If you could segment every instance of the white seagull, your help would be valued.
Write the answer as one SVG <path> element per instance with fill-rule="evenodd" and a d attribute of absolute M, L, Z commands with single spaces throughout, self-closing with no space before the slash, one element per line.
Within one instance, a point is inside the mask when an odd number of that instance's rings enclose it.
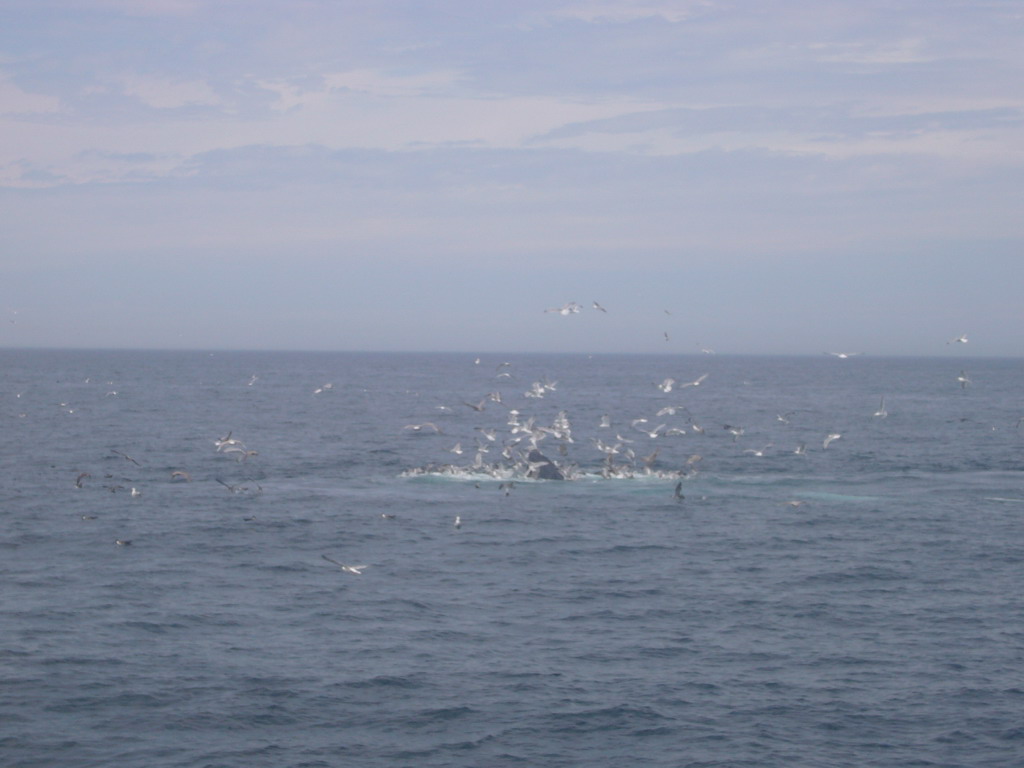
<path fill-rule="evenodd" d="M 357 575 L 362 575 L 362 570 L 369 566 L 365 565 L 350 565 L 344 564 L 326 555 L 322 555 L 322 558 L 340 567 L 343 571 Z"/>
<path fill-rule="evenodd" d="M 557 313 L 563 316 L 567 316 L 574 313 L 579 313 L 582 307 L 577 302 L 571 301 L 559 308 L 546 309 L 544 313 Z"/>
<path fill-rule="evenodd" d="M 419 424 L 412 424 L 406 425 L 402 428 L 416 432 L 422 432 L 426 430 L 434 431 L 433 432 L 441 435 L 442 431 L 436 424 L 429 422 Z"/>
<path fill-rule="evenodd" d="M 671 392 L 676 383 L 676 379 L 670 377 L 665 379 L 659 384 L 657 384 L 657 388 L 661 391 L 665 393 Z"/>
<path fill-rule="evenodd" d="M 880 398 L 880 403 L 878 408 L 873 415 L 874 417 L 883 418 L 887 417 L 888 414 L 885 408 L 885 399 L 884 395 Z"/>

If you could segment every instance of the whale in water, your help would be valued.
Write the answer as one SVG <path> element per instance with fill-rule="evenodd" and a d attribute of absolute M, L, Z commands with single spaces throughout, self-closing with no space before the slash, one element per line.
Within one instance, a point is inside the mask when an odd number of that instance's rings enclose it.
<path fill-rule="evenodd" d="M 565 480 L 564 475 L 552 461 L 542 454 L 539 450 L 533 449 L 528 455 L 528 461 L 530 465 L 528 476 L 538 479 L 553 480 Z"/>

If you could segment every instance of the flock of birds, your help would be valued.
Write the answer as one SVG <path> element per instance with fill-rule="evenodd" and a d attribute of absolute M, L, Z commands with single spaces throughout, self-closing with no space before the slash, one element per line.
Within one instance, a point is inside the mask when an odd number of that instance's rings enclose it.
<path fill-rule="evenodd" d="M 506 395 L 496 389 L 477 401 L 463 400 L 462 405 L 479 418 L 489 409 L 496 410 L 503 424 L 475 424 L 472 437 L 461 437 L 447 450 L 458 457 L 471 456 L 469 463 L 439 462 L 405 470 L 404 477 L 436 474 L 471 479 L 497 479 L 503 481 L 499 488 L 507 493 L 516 480 L 628 479 L 642 476 L 681 481 L 696 478 L 702 453 L 683 451 L 686 455 L 674 465 L 662 467 L 662 448 L 667 441 L 689 435 L 707 437 L 718 428 L 705 428 L 688 405 L 668 402 L 655 410 L 652 418 L 641 416 L 617 423 L 608 413 L 602 415 L 593 429 L 598 433 L 583 441 L 597 460 L 585 465 L 568 458 L 578 439 L 567 410 L 559 410 L 549 422 L 506 404 Z M 687 382 L 670 376 L 652 384 L 655 390 L 665 394 L 703 386 L 711 375 L 706 372 Z M 522 399 L 539 399 L 557 390 L 558 382 L 542 377 L 522 393 Z M 446 430 L 435 421 L 406 424 L 403 429 L 410 434 L 448 437 Z M 727 423 L 720 427 L 733 444 L 747 433 L 744 427 Z M 821 436 L 821 450 L 825 450 L 843 434 L 831 430 Z M 763 458 L 775 444 L 769 443 L 760 448 L 745 448 L 741 453 Z M 444 416 L 452 416 L 457 429 L 463 422 L 448 404 L 435 407 Z M 791 452 L 796 455 L 807 455 L 807 442 L 800 442 Z M 793 412 L 777 414 L 777 422 L 789 425 Z M 508 375 L 509 362 L 501 362 L 495 370 L 501 375 Z M 883 397 L 874 417 L 887 417 Z M 676 499 L 683 497 L 676 485 Z"/>
<path fill-rule="evenodd" d="M 690 407 L 675 400 L 682 392 L 707 387 L 714 379 L 709 371 L 692 378 L 669 376 L 650 383 L 654 391 L 674 397 L 651 413 L 620 421 L 605 413 L 585 430 L 591 435 L 581 440 L 567 410 L 561 409 L 549 419 L 526 413 L 527 403 L 546 400 L 558 391 L 558 382 L 542 375 L 515 395 L 503 394 L 498 386 L 522 385 L 511 362 L 502 361 L 493 369 L 494 388 L 482 396 L 462 398 L 456 405 L 439 405 L 432 420 L 406 424 L 403 431 L 416 436 L 429 435 L 450 441 L 446 450 L 457 458 L 408 469 L 401 474 L 407 477 L 432 474 L 474 479 L 497 479 L 499 490 L 508 496 L 519 480 L 543 480 L 616 479 L 644 477 L 674 481 L 672 497 L 678 502 L 684 501 L 683 483 L 697 476 L 704 455 L 696 450 L 665 450 L 667 442 L 686 436 L 709 437 L 716 432 L 735 444 L 748 433 L 744 427 L 728 423 L 706 428 Z M 239 464 L 247 464 L 260 454 L 230 432 L 212 440 L 214 453 Z M 114 494 L 124 491 L 134 499 L 143 495 L 129 476 L 107 472 L 102 487 Z M 232 484 L 219 477 L 212 478 L 232 494 L 260 494 L 264 490 L 258 483 Z M 781 452 L 772 440 L 758 447 L 737 448 L 736 452 L 753 458 Z M 462 430 L 467 422 L 454 412 L 461 410 L 477 420 L 469 434 L 459 434 L 453 442 L 445 427 L 451 424 Z M 583 306 L 575 301 L 544 311 L 566 317 L 582 312 Z M 108 457 L 120 459 L 130 468 L 143 466 L 134 456 L 112 447 Z M 367 566 L 344 564 L 324 554 L 323 559 L 339 567 L 343 572 L 359 576 Z M 844 435 L 831 429 L 820 435 L 820 450 L 825 451 Z M 177 467 L 168 474 L 172 483 L 192 483 L 191 472 Z M 76 472 L 74 487 L 81 489 L 93 480 L 91 471 Z M 806 456 L 809 450 L 806 440 L 784 450 L 796 456 Z M 871 416 L 881 420 L 888 416 L 884 394 Z M 334 388 L 330 381 L 312 390 L 312 396 L 323 396 Z M 858 356 L 860 352 L 825 352 L 830 356 L 844 360 Z M 796 412 L 777 413 L 777 424 L 788 425 Z M 955 380 L 965 390 L 972 382 L 963 369 Z M 947 340 L 949 345 L 969 343 L 966 333 Z M 570 452 L 587 451 L 587 458 L 570 458 Z M 116 546 L 130 546 L 132 540 L 117 538 Z M 592 309 L 606 314 L 607 310 L 595 300 Z M 254 386 L 260 378 L 253 373 L 246 386 Z M 713 350 L 698 344 L 701 354 L 714 354 Z M 456 516 L 453 528 L 460 529 L 463 521 Z M 116 389 L 106 392 L 107 397 L 117 397 Z M 61 403 L 69 414 L 75 411 L 66 403 Z M 83 519 L 95 519 L 94 515 L 83 515 Z"/>
<path fill-rule="evenodd" d="M 474 479 L 499 479 L 506 494 L 516 480 L 575 480 L 591 478 L 615 479 L 645 477 L 675 480 L 674 498 L 682 501 L 682 482 L 697 477 L 703 457 L 701 452 L 663 450 L 667 441 L 690 435 L 705 437 L 714 434 L 718 427 L 705 428 L 688 405 L 667 402 L 653 413 L 616 423 L 608 413 L 601 416 L 595 434 L 584 440 L 592 458 L 582 462 L 569 458 L 571 448 L 579 452 L 575 429 L 566 410 L 559 410 L 550 422 L 526 413 L 523 406 L 507 403 L 508 397 L 496 388 L 480 398 L 464 398 L 459 406 L 439 405 L 436 410 L 446 417 L 462 406 L 482 420 L 485 410 L 498 410 L 499 420 L 472 426 L 473 436 L 460 435 L 448 451 L 458 457 L 472 457 L 471 461 L 438 461 L 404 471 L 404 476 L 438 475 Z M 652 384 L 663 395 L 704 386 L 711 375 L 705 372 L 690 380 L 668 376 Z M 542 377 L 520 394 L 523 400 L 538 400 L 556 391 L 558 382 Z M 435 420 L 406 424 L 403 429 L 410 434 L 448 437 L 446 432 Z M 583 305 L 575 301 L 544 311 L 568 317 L 583 311 Z M 736 443 L 748 432 L 743 426 L 727 423 L 721 425 L 722 433 Z M 758 447 L 742 448 L 743 455 L 760 458 L 769 455 L 776 447 L 773 441 Z M 825 451 L 844 434 L 830 429 L 820 435 L 820 450 Z M 494 379 L 513 379 L 512 363 L 500 362 L 495 369 Z M 889 416 L 883 394 L 871 418 L 883 419 Z M 787 450 L 795 456 L 807 456 L 809 448 L 806 439 Z M 859 356 L 861 352 L 825 352 L 830 356 L 844 360 Z M 776 414 L 778 424 L 789 424 L 795 411 Z M 955 380 L 965 389 L 971 382 L 964 370 Z M 967 344 L 966 333 L 950 339 L 946 344 Z M 592 305 L 595 311 L 608 312 L 596 300 Z M 714 351 L 697 343 L 703 353 L 712 355 Z M 676 456 L 665 462 L 666 454 Z"/>

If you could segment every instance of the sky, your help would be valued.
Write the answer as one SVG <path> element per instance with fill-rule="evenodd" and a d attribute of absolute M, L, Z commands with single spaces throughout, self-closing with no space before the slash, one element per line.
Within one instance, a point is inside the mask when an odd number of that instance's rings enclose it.
<path fill-rule="evenodd" d="M 562 352 L 812 354 L 1024 356 L 1024 6 L 1017 0 L 335 0 L 3 0 L 0 17 L 0 347 Z M 583 306 L 579 313 L 545 312 L 570 302 Z"/>

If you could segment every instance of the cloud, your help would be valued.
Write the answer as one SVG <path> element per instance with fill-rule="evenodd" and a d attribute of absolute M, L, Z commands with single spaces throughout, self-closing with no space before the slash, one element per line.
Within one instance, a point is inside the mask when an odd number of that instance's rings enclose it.
<path fill-rule="evenodd" d="M 326 86 L 333 90 L 341 89 L 385 96 L 412 96 L 435 95 L 452 92 L 459 80 L 459 74 L 453 70 L 420 72 L 407 74 L 384 72 L 378 70 L 360 69 L 325 76 Z"/>
<path fill-rule="evenodd" d="M 78 10 L 90 12 L 110 12 L 119 13 L 129 16 L 185 16 L 192 15 L 204 7 L 204 0 L 69 0 L 62 0 L 60 5 L 64 7 L 69 6 Z"/>
<path fill-rule="evenodd" d="M 712 3 L 707 0 L 679 0 L 664 2 L 649 2 L 629 0 L 621 0 L 617 2 L 594 2 L 571 4 L 550 12 L 550 17 L 574 19 L 593 24 L 610 23 L 626 23 L 646 19 L 659 19 L 672 23 L 676 23 L 688 20 L 701 10 L 711 7 Z"/>
<path fill-rule="evenodd" d="M 0 73 L 0 115 L 10 116 L 49 114 L 60 112 L 60 101 L 55 97 L 27 92 L 14 83 L 9 75 Z"/>
<path fill-rule="evenodd" d="M 121 77 L 121 83 L 125 94 L 136 98 L 148 106 L 158 109 L 172 109 L 190 106 L 214 106 L 222 104 L 222 100 L 218 95 L 205 81 L 197 80 L 186 81 L 149 75 L 145 76 L 132 74 Z"/>
<path fill-rule="evenodd" d="M 358 69 L 325 74 L 309 83 L 308 78 L 268 80 L 259 81 L 255 84 L 277 97 L 272 108 L 279 111 L 287 111 L 297 108 L 321 108 L 349 93 L 380 97 L 393 98 L 438 97 L 453 94 L 460 77 L 455 70 L 445 70 L 414 72 L 392 72 L 370 69 Z"/>
<path fill-rule="evenodd" d="M 863 41 L 844 43 L 811 43 L 807 47 L 812 56 L 819 61 L 830 63 L 845 63 L 875 65 L 919 64 L 934 61 L 936 57 L 926 52 L 927 45 L 923 39 L 916 38 L 891 41 Z"/>
<path fill-rule="evenodd" d="M 711 149 L 740 150 L 751 149 L 839 156 L 926 153 L 961 158 L 1005 160 L 1007 148 L 1017 145 L 1015 138 L 1024 124 L 1024 108 L 1011 106 L 931 112 L 862 113 L 857 106 L 848 104 L 827 106 L 789 106 L 730 105 L 695 108 L 673 108 L 624 114 L 604 119 L 565 125 L 532 141 L 534 145 L 585 146 L 595 151 L 622 151 L 632 144 L 633 150 L 654 154 L 680 154 Z"/>

